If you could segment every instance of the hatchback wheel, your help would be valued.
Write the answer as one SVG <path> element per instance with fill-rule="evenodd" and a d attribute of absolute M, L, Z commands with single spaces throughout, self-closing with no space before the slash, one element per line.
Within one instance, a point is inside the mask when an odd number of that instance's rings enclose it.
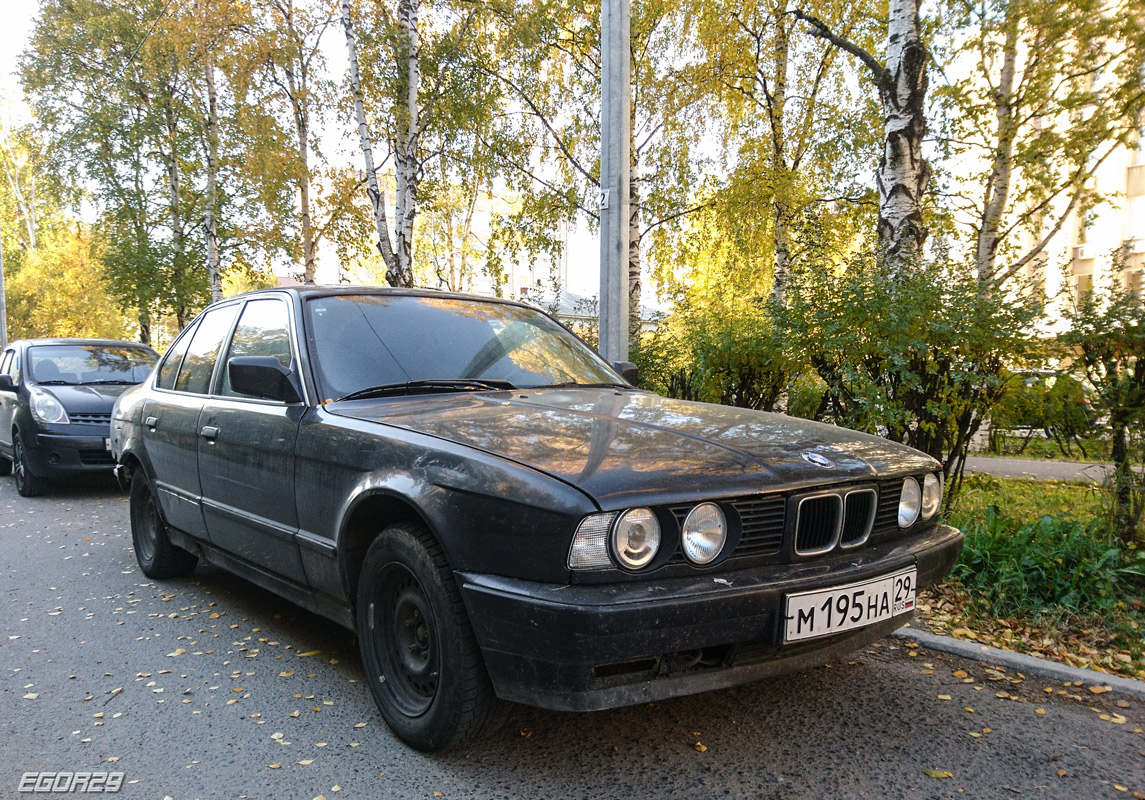
<path fill-rule="evenodd" d="M 48 481 L 44 478 L 33 474 L 27 461 L 27 451 L 21 434 L 17 432 L 13 438 L 13 449 L 12 472 L 18 493 L 25 497 L 34 497 L 42 495 L 47 489 Z"/>

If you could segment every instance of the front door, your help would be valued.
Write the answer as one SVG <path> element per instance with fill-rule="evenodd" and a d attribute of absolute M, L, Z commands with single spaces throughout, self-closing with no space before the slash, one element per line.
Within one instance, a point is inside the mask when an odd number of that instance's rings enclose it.
<path fill-rule="evenodd" d="M 222 364 L 217 391 L 205 402 L 199 422 L 198 463 L 204 514 L 212 543 L 247 562 L 298 583 L 306 581 L 296 537 L 298 521 L 294 490 L 294 451 L 300 419 L 305 411 L 304 404 L 288 404 L 241 395 L 232 388 L 225 366 L 230 358 L 241 356 L 268 356 L 277 358 L 285 368 L 292 362 L 288 305 L 282 300 L 270 298 L 247 301 Z"/>

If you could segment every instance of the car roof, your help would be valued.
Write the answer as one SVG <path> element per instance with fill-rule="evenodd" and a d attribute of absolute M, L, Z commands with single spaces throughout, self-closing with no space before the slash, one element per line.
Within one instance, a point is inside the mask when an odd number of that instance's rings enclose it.
<path fill-rule="evenodd" d="M 33 339 L 16 340 L 9 343 L 9 347 L 49 345 L 120 346 L 149 349 L 153 349 L 141 343 L 122 340 L 81 338 L 37 338 Z"/>
<path fill-rule="evenodd" d="M 400 288 L 365 285 L 306 285 L 261 289 L 239 295 L 228 300 L 267 294 L 292 294 L 302 299 L 331 296 L 376 295 L 427 297 L 453 299 L 463 301 L 488 302 L 525 307 L 534 310 L 538 310 L 536 306 L 507 298 L 492 297 L 467 293 L 445 291 L 429 288 Z"/>

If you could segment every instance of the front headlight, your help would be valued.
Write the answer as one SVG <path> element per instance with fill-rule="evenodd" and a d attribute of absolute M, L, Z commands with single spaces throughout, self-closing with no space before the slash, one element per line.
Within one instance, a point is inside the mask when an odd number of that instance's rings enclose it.
<path fill-rule="evenodd" d="M 656 555 L 659 549 L 661 539 L 659 523 L 653 511 L 647 508 L 636 508 L 624 512 L 617 520 L 613 528 L 611 537 L 612 551 L 620 565 L 628 569 L 639 569 L 647 565 Z"/>
<path fill-rule="evenodd" d="M 42 389 L 31 388 L 32 400 L 30 409 L 34 418 L 44 423 L 67 424 L 69 419 L 63 406 L 54 395 Z"/>
<path fill-rule="evenodd" d="M 921 516 L 924 520 L 933 517 L 940 509 L 942 494 L 942 479 L 936 474 L 930 473 L 925 476 L 922 489 Z"/>
<path fill-rule="evenodd" d="M 922 493 L 917 480 L 912 477 L 907 477 L 903 481 L 898 513 L 898 525 L 902 528 L 910 527 L 918 519 L 921 507 Z"/>
<path fill-rule="evenodd" d="M 687 559 L 696 565 L 705 565 L 710 563 L 720 555 L 726 541 L 727 529 L 725 515 L 718 505 L 708 502 L 696 506 L 690 511 L 685 520 L 682 531 L 682 550 Z"/>

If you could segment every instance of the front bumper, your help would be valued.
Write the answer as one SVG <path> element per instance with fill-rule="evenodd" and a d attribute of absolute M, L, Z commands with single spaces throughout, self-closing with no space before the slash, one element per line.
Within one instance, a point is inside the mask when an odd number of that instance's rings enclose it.
<path fill-rule="evenodd" d="M 37 433 L 33 442 L 26 442 L 26 456 L 31 471 L 37 476 L 54 477 L 96 472 L 110 473 L 114 466 L 114 458 L 106 446 L 107 434 L 95 434 L 75 433 L 69 434 Z"/>
<path fill-rule="evenodd" d="M 950 526 L 936 524 L 926 531 L 826 559 L 678 578 L 598 585 L 554 585 L 472 573 L 458 573 L 462 593 L 496 693 L 504 699 L 557 710 L 596 710 L 723 688 L 827 663 L 888 634 L 910 620 L 909 613 L 862 629 L 788 645 L 781 644 L 784 601 L 788 594 L 858 582 L 915 566 L 920 590 L 940 581 L 961 552 L 963 534 Z"/>

